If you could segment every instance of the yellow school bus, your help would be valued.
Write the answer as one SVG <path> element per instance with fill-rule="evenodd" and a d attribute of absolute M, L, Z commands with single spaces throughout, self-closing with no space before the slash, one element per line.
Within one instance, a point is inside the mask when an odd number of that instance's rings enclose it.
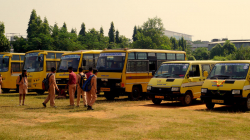
<path fill-rule="evenodd" d="M 185 52 L 183 51 L 160 50 L 146 49 L 117 49 L 113 50 L 105 50 L 101 52 L 97 62 L 98 76 L 97 75 L 98 90 L 104 92 L 105 99 L 111 100 L 122 95 L 128 95 L 131 100 L 136 100 L 143 95 L 146 95 L 147 87 L 148 82 L 152 77 L 155 71 L 163 62 L 167 61 L 182 60 L 186 60 Z"/>
<path fill-rule="evenodd" d="M 234 60 L 236 61 L 225 61 L 217 63 L 216 63 L 214 67 L 205 81 L 202 86 L 201 93 L 201 100 L 202 100 L 206 103 L 206 107 L 209 109 L 213 109 L 215 104 L 234 105 L 234 104 L 239 105 L 243 105 L 242 107 L 245 109 L 250 110 L 250 75 L 249 70 L 250 60 L 242 60 L 238 61 Z"/>
<path fill-rule="evenodd" d="M 59 64 L 61 56 L 65 53 L 67 52 L 63 51 L 58 51 L 34 50 L 32 51 L 26 52 L 25 57 L 24 63 L 24 67 L 23 68 L 27 70 L 28 82 L 28 87 L 29 91 L 34 91 L 38 93 L 39 94 L 43 94 L 44 92 L 42 89 L 42 82 L 45 77 L 46 79 L 46 75 L 51 72 L 51 68 L 53 67 L 57 68 L 57 67 Z"/>
<path fill-rule="evenodd" d="M 165 62 L 162 64 L 148 84 L 147 91 L 148 89 L 148 94 L 154 104 L 159 104 L 163 101 L 161 100 L 172 101 L 180 101 L 184 105 L 190 105 L 192 102 L 192 100 L 197 100 L 195 99 L 200 98 L 201 92 L 201 87 L 206 78 L 207 74 L 202 73 L 205 71 L 209 73 L 212 68 L 216 62 L 217 61 L 172 61 L 170 62 Z"/>
<path fill-rule="evenodd" d="M 10 90 L 11 89 L 16 89 L 16 81 L 17 77 L 21 74 L 22 70 L 22 69 L 24 58 L 25 53 L 9 53 L 1 52 L 0 55 L 0 73 L 2 76 L 3 83 L 2 84 L 2 89 L 4 93 L 8 93 Z M 18 89 L 17 90 L 18 92 Z"/>
<path fill-rule="evenodd" d="M 95 68 L 99 55 L 102 50 L 81 50 L 77 51 L 65 54 L 62 55 L 60 63 L 56 73 L 56 83 L 57 83 L 59 88 L 64 89 L 69 79 L 68 67 L 72 67 L 74 72 L 77 74 L 79 73 L 79 69 L 78 68 L 82 67 L 85 73 L 89 71 L 89 67 L 91 67 Z"/>

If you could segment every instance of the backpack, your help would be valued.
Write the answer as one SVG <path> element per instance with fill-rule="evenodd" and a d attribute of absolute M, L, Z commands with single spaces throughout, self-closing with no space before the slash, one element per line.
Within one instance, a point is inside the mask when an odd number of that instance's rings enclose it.
<path fill-rule="evenodd" d="M 20 79 L 19 81 L 20 83 L 22 79 L 22 75 L 19 75 Z M 19 89 L 19 85 L 17 84 L 16 83 L 16 88 Z"/>
<path fill-rule="evenodd" d="M 49 78 L 50 78 L 50 76 L 53 74 L 50 74 L 50 75 L 49 74 L 47 75 L 46 78 L 44 78 L 44 80 L 42 81 L 42 88 L 44 91 L 48 91 L 49 88 Z M 49 75 L 49 76 L 48 75 Z"/>
<path fill-rule="evenodd" d="M 94 75 L 91 75 L 84 83 L 82 87 L 83 92 L 84 91 L 88 91 L 87 92 L 91 90 L 92 86 L 91 84 L 91 80 Z"/>
<path fill-rule="evenodd" d="M 81 75 L 79 72 L 79 74 L 81 78 L 80 80 L 80 84 L 79 84 L 81 88 L 83 85 L 87 80 L 88 79 L 84 76 L 86 75 Z"/>

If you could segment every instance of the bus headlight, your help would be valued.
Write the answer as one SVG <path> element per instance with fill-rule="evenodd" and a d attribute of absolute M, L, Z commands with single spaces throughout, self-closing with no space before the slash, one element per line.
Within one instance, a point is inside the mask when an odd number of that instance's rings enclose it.
<path fill-rule="evenodd" d="M 147 86 L 147 90 L 151 90 L 151 86 Z"/>
<path fill-rule="evenodd" d="M 116 83 L 116 86 L 120 86 L 120 83 Z"/>
<path fill-rule="evenodd" d="M 207 89 L 202 88 L 201 91 L 201 93 L 207 93 Z"/>
<path fill-rule="evenodd" d="M 240 94 L 240 90 L 232 90 L 232 94 Z"/>
<path fill-rule="evenodd" d="M 178 87 L 173 87 L 172 86 L 171 91 L 180 91 L 180 88 Z"/>

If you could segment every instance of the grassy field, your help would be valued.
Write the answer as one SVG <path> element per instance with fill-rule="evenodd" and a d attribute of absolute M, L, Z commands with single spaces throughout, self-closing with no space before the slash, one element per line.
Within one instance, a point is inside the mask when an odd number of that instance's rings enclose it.
<path fill-rule="evenodd" d="M 43 108 L 41 104 L 46 97 L 46 95 L 27 94 L 25 106 L 18 106 L 18 94 L 14 93 L 9 94 L 0 94 L 0 139 L 26 139 L 43 139 L 102 139 L 137 139 L 141 140 L 154 139 L 236 139 L 249 139 L 250 135 L 250 116 L 249 112 L 242 112 L 229 106 L 215 106 L 216 108 L 212 111 L 206 110 L 205 105 L 198 103 L 192 106 L 186 107 L 181 106 L 179 103 L 165 102 L 160 105 L 154 105 L 149 101 L 129 101 L 125 98 L 112 101 L 107 101 L 101 97 L 99 98 L 94 106 L 95 111 L 88 111 L 82 106 L 78 108 L 69 107 L 69 99 L 64 99 L 56 100 L 57 108 Z"/>

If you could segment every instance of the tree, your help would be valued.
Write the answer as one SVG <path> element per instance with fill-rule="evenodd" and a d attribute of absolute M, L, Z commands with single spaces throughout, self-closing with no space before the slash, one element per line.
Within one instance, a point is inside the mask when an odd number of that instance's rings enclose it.
<path fill-rule="evenodd" d="M 178 43 L 178 42 L 175 37 L 170 37 L 171 47 L 173 50 L 177 50 L 179 48 Z"/>
<path fill-rule="evenodd" d="M 68 32 L 66 23 L 64 21 L 62 28 L 61 26 L 61 30 L 60 31 L 65 33 Z"/>
<path fill-rule="evenodd" d="M 215 57 L 213 56 L 224 56 L 224 51 L 222 46 L 220 45 L 222 44 L 216 44 L 210 51 L 210 57 L 211 59 Z"/>
<path fill-rule="evenodd" d="M 226 43 L 223 44 L 224 54 L 226 55 L 234 53 L 237 49 L 233 43 L 232 43 L 228 40 L 224 42 Z"/>
<path fill-rule="evenodd" d="M 8 40 L 5 36 L 4 34 L 5 32 L 5 27 L 3 22 L 0 22 L 0 52 L 6 52 L 10 50 L 10 44 Z"/>
<path fill-rule="evenodd" d="M 32 36 L 32 32 L 35 31 L 34 27 L 31 26 L 32 23 L 36 21 L 37 17 L 36 11 L 33 9 L 30 16 L 30 19 L 28 23 L 28 29 L 26 30 L 27 32 L 27 38 L 30 38 Z"/>
<path fill-rule="evenodd" d="M 138 27 L 134 26 L 133 36 L 132 37 L 133 41 L 136 41 L 137 40 L 136 36 L 137 32 L 137 28 Z"/>
<path fill-rule="evenodd" d="M 24 53 L 28 51 L 27 48 L 27 43 L 28 43 L 26 39 L 22 37 L 18 38 L 20 37 L 15 36 L 14 39 L 15 41 L 12 42 L 13 48 L 15 52 Z"/>
<path fill-rule="evenodd" d="M 186 51 L 187 47 L 187 45 L 186 41 L 182 36 L 180 40 L 179 38 L 179 46 L 181 47 L 182 51 Z M 196 59 L 197 59 L 197 58 L 196 57 Z"/>
<path fill-rule="evenodd" d="M 83 22 L 81 25 L 81 29 L 79 33 L 79 35 L 85 36 L 86 32 L 85 29 L 86 31 L 85 26 L 85 24 Z"/>
<path fill-rule="evenodd" d="M 114 42 L 118 43 L 116 44 L 121 43 L 120 40 L 119 35 L 119 31 L 117 29 L 115 39 L 116 41 Z"/>
<path fill-rule="evenodd" d="M 71 30 L 71 34 L 72 33 L 76 34 L 77 31 L 75 31 L 77 30 L 72 28 Z"/>
<path fill-rule="evenodd" d="M 209 53 L 208 49 L 204 47 L 202 47 L 195 49 L 195 51 L 193 52 L 193 56 L 197 59 L 195 60 L 208 60 L 209 58 Z"/>
<path fill-rule="evenodd" d="M 163 35 L 164 30 L 165 30 L 163 26 L 163 24 L 161 18 L 155 17 L 154 18 L 150 19 L 152 18 L 148 18 L 148 21 L 144 22 L 143 26 L 142 27 L 144 32 L 145 32 L 152 35 L 155 33 L 157 33 L 161 35 Z"/>
<path fill-rule="evenodd" d="M 115 42 L 115 30 L 113 21 L 112 20 L 111 25 L 108 33 L 109 37 L 109 44 L 111 42 Z"/>
<path fill-rule="evenodd" d="M 104 35 L 104 31 L 102 26 L 100 29 L 100 33 L 103 37 Z"/>

